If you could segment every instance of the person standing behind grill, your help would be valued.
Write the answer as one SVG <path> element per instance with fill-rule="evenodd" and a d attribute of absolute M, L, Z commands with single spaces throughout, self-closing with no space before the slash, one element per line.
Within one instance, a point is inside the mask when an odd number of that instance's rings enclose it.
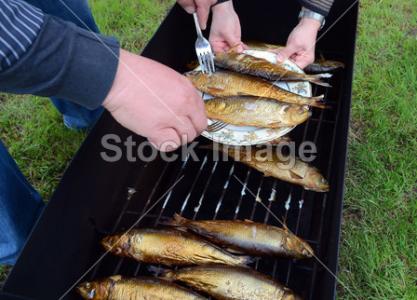
<path fill-rule="evenodd" d="M 67 127 L 78 129 L 90 127 L 97 119 L 105 107 L 119 123 L 136 133 L 145 137 L 162 151 L 170 151 L 183 144 L 191 141 L 207 127 L 207 120 L 202 99 L 186 77 L 159 63 L 123 50 L 115 39 L 100 35 L 86 0 L 0 0 L 0 92 L 20 94 L 29 94 L 52 97 L 53 102 L 64 117 L 64 122 Z M 25 178 L 1 141 L 0 142 L 0 264 L 14 264 L 21 249 L 29 233 L 44 207 L 41 197 Z M 216 4 L 218 0 L 197 0 L 200 21 L 204 22 L 204 15 L 209 13 L 212 5 Z M 216 35 L 229 36 L 228 29 L 212 23 L 218 29 Z"/>

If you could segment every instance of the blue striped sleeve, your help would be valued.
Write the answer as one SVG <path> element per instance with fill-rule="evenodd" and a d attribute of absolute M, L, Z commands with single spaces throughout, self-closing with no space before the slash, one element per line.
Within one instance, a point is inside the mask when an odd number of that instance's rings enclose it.
<path fill-rule="evenodd" d="M 0 0 L 0 71 L 8 69 L 20 59 L 28 50 L 36 39 L 44 21 L 44 15 L 42 11 L 35 7 L 30 5 L 23 1 L 19 0 Z"/>

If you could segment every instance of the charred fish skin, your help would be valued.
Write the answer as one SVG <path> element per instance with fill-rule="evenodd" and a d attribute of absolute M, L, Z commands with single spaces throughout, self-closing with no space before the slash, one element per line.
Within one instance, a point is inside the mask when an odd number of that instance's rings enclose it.
<path fill-rule="evenodd" d="M 272 157 L 272 159 L 263 159 L 257 156 L 254 150 L 243 147 L 238 148 L 234 147 L 221 147 L 220 149 L 226 153 L 232 158 L 245 164 L 261 172 L 266 176 L 274 178 L 301 186 L 306 190 L 309 190 L 317 192 L 328 192 L 330 189 L 329 183 L 320 172 L 317 168 L 313 167 L 297 158 L 293 158 L 289 157 L 281 160 L 276 153 Z"/>
<path fill-rule="evenodd" d="M 282 89 L 263 79 L 251 76 L 228 71 L 217 70 L 216 72 L 210 75 L 197 71 L 193 71 L 186 73 L 187 78 L 189 78 L 195 87 L 202 92 L 217 97 L 244 96 L 251 96 L 274 99 L 283 102 L 300 105 L 306 105 L 321 108 L 328 108 L 323 102 L 324 95 L 316 97 L 305 97 Z"/>
<path fill-rule="evenodd" d="M 102 244 L 106 250 L 116 255 L 133 258 L 138 261 L 153 264 L 161 264 L 167 266 L 185 266 L 211 264 L 224 264 L 229 265 L 244 266 L 252 262 L 252 258 L 245 256 L 236 256 L 192 234 L 175 230 L 139 229 L 130 231 L 126 234 L 120 234 L 106 237 L 102 240 Z"/>
<path fill-rule="evenodd" d="M 293 234 L 289 230 L 247 220 L 243 221 L 237 220 L 189 220 L 175 213 L 170 225 L 174 226 L 183 227 L 204 237 L 216 244 L 238 252 L 258 256 L 286 257 L 299 259 L 310 258 L 314 256 L 314 251 L 309 244 Z"/>
<path fill-rule="evenodd" d="M 247 268 L 220 266 L 199 266 L 197 267 L 188 268 L 175 271 L 168 271 L 162 276 L 169 280 L 181 282 L 197 290 L 208 294 L 216 299 L 225 300 L 300 300 L 302 299 L 289 289 L 281 284 L 273 280 L 272 278 Z"/>
<path fill-rule="evenodd" d="M 161 300 L 176 300 L 180 299 L 189 300 L 201 300 L 208 299 L 199 295 L 194 292 L 169 282 L 154 278 L 124 278 L 118 275 L 103 280 L 92 282 L 87 282 L 80 284 L 77 288 L 78 293 L 85 299 L 90 300 L 146 300 L 150 299 Z"/>
<path fill-rule="evenodd" d="M 281 102 L 266 98 L 261 98 L 249 96 L 216 98 L 205 101 L 205 105 L 207 116 L 212 119 L 239 126 L 252 126 L 266 128 L 271 128 L 290 127 L 298 125 L 305 122 L 311 115 L 311 113 L 308 106 L 300 106 Z"/>
<path fill-rule="evenodd" d="M 292 71 L 285 68 L 284 65 L 278 63 L 276 64 L 270 62 L 264 59 L 255 57 L 249 54 L 232 52 L 218 53 L 215 58 L 215 64 L 219 67 L 241 73 L 263 78 L 270 81 L 307 81 L 321 86 L 330 87 L 328 83 L 321 81 L 321 78 L 329 78 L 333 76 L 330 74 L 321 74 L 309 75 L 302 73 Z"/>

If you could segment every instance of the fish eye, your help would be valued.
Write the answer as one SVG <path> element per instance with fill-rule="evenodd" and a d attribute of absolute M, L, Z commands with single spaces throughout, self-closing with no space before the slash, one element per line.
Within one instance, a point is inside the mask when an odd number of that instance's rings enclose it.
<path fill-rule="evenodd" d="M 117 255 L 122 253 L 123 252 L 121 248 L 120 247 L 116 247 L 115 250 L 115 254 Z"/>
<path fill-rule="evenodd" d="M 89 282 L 85 284 L 85 287 L 88 289 L 92 288 L 91 287 L 91 282 L 90 284 Z"/>

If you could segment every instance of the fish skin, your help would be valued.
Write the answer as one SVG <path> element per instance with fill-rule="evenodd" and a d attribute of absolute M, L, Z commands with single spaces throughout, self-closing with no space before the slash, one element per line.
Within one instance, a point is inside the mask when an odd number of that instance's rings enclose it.
<path fill-rule="evenodd" d="M 300 105 L 306 105 L 321 108 L 326 108 L 326 106 L 323 102 L 324 95 L 316 97 L 305 97 L 282 89 L 263 79 L 254 77 L 249 75 L 235 73 L 229 71 L 217 70 L 216 72 L 210 75 L 197 71 L 192 71 L 185 74 L 187 76 L 198 90 L 216 97 L 245 96 L 253 96 L 265 98 L 269 98 L 288 103 Z"/>
<path fill-rule="evenodd" d="M 78 293 L 85 299 L 90 300 L 147 300 L 151 299 L 160 300 L 176 300 L 180 299 L 189 300 L 205 300 L 206 298 L 201 296 L 194 292 L 164 280 L 153 278 L 124 278 L 121 276 L 117 275 L 102 280 L 91 282 L 87 282 L 80 284 L 77 288 Z"/>
<path fill-rule="evenodd" d="M 313 257 L 314 251 L 309 244 L 293 234 L 289 230 L 265 224 L 250 221 L 230 220 L 189 220 L 175 213 L 173 221 L 169 225 L 187 228 L 187 229 L 206 238 L 215 244 L 221 245 L 237 252 L 258 256 L 288 257 L 300 259 Z"/>
<path fill-rule="evenodd" d="M 223 300 L 301 300 L 301 298 L 288 288 L 275 281 L 270 277 L 247 268 L 232 267 L 224 266 L 199 266 L 197 267 L 187 268 L 176 271 L 166 271 L 163 277 L 169 280 L 181 282 L 197 290 L 208 294 L 216 299 Z"/>
<path fill-rule="evenodd" d="M 261 98 L 250 96 L 238 96 L 234 97 L 216 98 L 205 101 L 205 105 L 207 116 L 212 119 L 218 120 L 230 124 L 241 126 L 252 126 L 266 128 L 271 128 L 290 127 L 298 125 L 305 122 L 312 114 L 307 106 L 302 106 L 290 104 L 266 98 Z"/>
<path fill-rule="evenodd" d="M 328 182 L 319 171 L 317 168 L 313 167 L 295 157 L 295 165 L 291 168 L 285 165 L 289 158 L 279 158 L 277 154 L 273 153 L 271 159 L 266 159 L 261 157 L 257 157 L 256 151 L 249 151 L 248 147 L 229 147 L 221 146 L 220 149 L 234 159 L 243 163 L 261 172 L 266 176 L 272 177 L 301 186 L 306 190 L 309 190 L 317 192 L 328 192 L 330 189 Z"/>
<path fill-rule="evenodd" d="M 285 68 L 283 64 L 279 63 L 274 64 L 264 59 L 255 57 L 249 54 L 232 52 L 218 53 L 215 58 L 215 63 L 218 67 L 244 74 L 255 76 L 271 81 L 305 81 L 330 88 L 329 84 L 320 80 L 322 78 L 330 78 L 332 74 L 320 74 L 310 75 L 289 70 Z"/>
<path fill-rule="evenodd" d="M 207 241 L 203 240 L 197 236 L 189 233 L 176 230 L 167 229 L 162 230 L 158 229 L 136 229 L 124 234 L 118 234 L 106 237 L 101 241 L 104 248 L 114 254 L 135 259 L 138 261 L 153 264 L 161 264 L 167 266 L 184 266 L 210 264 L 223 264 L 244 266 L 253 261 L 250 257 L 233 255 Z"/>
<path fill-rule="evenodd" d="M 346 66 L 341 62 L 329 60 L 319 60 L 309 65 L 304 69 L 306 73 L 313 74 L 332 72 L 340 68 L 344 68 Z"/>

